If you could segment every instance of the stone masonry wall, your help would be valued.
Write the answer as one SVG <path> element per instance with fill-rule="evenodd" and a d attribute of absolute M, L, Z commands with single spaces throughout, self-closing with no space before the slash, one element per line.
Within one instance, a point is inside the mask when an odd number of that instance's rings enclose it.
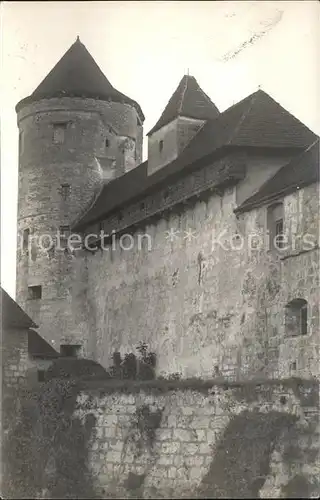
<path fill-rule="evenodd" d="M 303 251 L 301 241 L 280 255 L 274 255 L 264 241 L 267 231 L 267 205 L 236 217 L 233 211 L 236 206 L 236 188 L 228 188 L 221 195 L 212 193 L 207 200 L 200 200 L 187 204 L 179 211 L 168 212 L 161 218 L 133 232 L 134 244 L 129 251 L 119 247 L 119 243 L 88 255 L 85 275 L 80 273 L 75 288 L 86 286 L 85 302 L 79 302 L 74 306 L 79 318 L 83 319 L 84 311 L 87 318 L 88 329 L 97 341 L 97 361 L 107 368 L 113 351 L 131 352 L 141 340 L 157 355 L 157 374 L 180 373 L 185 377 L 194 376 L 211 377 L 213 373 L 232 378 L 253 377 L 263 374 L 272 377 L 292 375 L 290 366 L 295 359 L 300 357 L 295 374 L 304 377 L 319 376 L 319 252 L 316 245 L 318 239 L 318 185 L 312 185 L 286 197 L 284 201 L 284 221 L 285 231 L 311 235 L 312 245 Z M 287 302 L 296 296 L 308 301 L 308 334 L 295 339 L 286 339 L 284 329 L 284 310 Z M 151 249 L 145 237 L 139 247 L 137 237 L 148 234 L 151 241 Z M 257 237 L 262 237 L 262 243 L 253 243 Z"/>
<path fill-rule="evenodd" d="M 1 361 L 2 367 L 2 387 L 4 391 L 14 389 L 21 384 L 26 382 L 28 374 L 28 330 L 14 329 L 6 329 L 4 328 L 2 332 L 2 357 Z"/>
<path fill-rule="evenodd" d="M 213 383 L 192 388 L 192 384 L 169 389 L 140 387 L 122 392 L 120 388 L 112 391 L 102 384 L 84 388 L 78 396 L 75 417 L 84 421 L 90 416 L 95 423 L 89 444 L 87 462 L 96 491 L 100 498 L 118 497 L 123 498 L 196 498 L 287 498 L 301 494 L 306 497 L 319 493 L 318 474 L 320 465 L 319 456 L 318 386 L 310 381 L 286 380 L 234 386 Z"/>

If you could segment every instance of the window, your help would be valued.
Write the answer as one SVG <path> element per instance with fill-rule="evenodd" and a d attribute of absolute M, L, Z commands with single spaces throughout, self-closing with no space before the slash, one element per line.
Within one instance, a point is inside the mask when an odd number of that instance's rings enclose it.
<path fill-rule="evenodd" d="M 38 382 L 44 382 L 45 380 L 45 371 L 43 370 L 38 370 L 37 372 L 37 376 Z"/>
<path fill-rule="evenodd" d="M 64 199 L 66 200 L 68 196 L 69 196 L 71 191 L 71 187 L 70 184 L 68 184 L 64 183 L 66 184 L 61 184 L 60 189 L 60 193 L 63 198 Z"/>
<path fill-rule="evenodd" d="M 24 131 L 20 131 L 19 134 L 19 155 L 21 155 L 23 153 L 24 149 Z"/>
<path fill-rule="evenodd" d="M 27 251 L 29 243 L 30 229 L 28 228 L 23 231 L 23 249 Z"/>
<path fill-rule="evenodd" d="M 296 298 L 291 301 L 286 305 L 285 312 L 285 331 L 287 336 L 307 335 L 307 307 L 308 305 L 306 300 L 300 298 Z"/>
<path fill-rule="evenodd" d="M 28 299 L 31 300 L 37 300 L 42 298 L 42 288 L 40 285 L 36 285 L 34 286 L 29 286 L 28 289 Z"/>
<path fill-rule="evenodd" d="M 110 146 L 110 142 L 108 138 L 106 138 L 105 141 L 105 148 L 108 148 Z"/>
<path fill-rule="evenodd" d="M 67 127 L 67 123 L 57 123 L 53 124 L 53 142 L 56 144 L 60 144 L 64 143 L 65 139 L 65 132 Z"/>
<path fill-rule="evenodd" d="M 60 354 L 65 357 L 77 357 L 81 348 L 81 345 L 63 344 L 65 345 L 60 345 Z"/>
<path fill-rule="evenodd" d="M 283 219 L 279 219 L 275 221 L 275 234 L 276 238 L 275 243 L 278 247 L 278 248 L 282 248 L 284 247 L 283 234 Z"/>
<path fill-rule="evenodd" d="M 270 249 L 274 251 L 280 250 L 284 248 L 285 244 L 284 237 L 284 226 L 283 207 L 283 203 L 277 203 L 268 207 L 267 212 L 267 226 L 269 234 L 270 242 Z"/>
<path fill-rule="evenodd" d="M 163 144 L 164 144 L 163 140 L 160 140 L 159 143 L 159 152 L 161 153 L 163 149 Z"/>
<path fill-rule="evenodd" d="M 59 230 L 61 237 L 65 238 L 69 238 L 68 237 L 70 233 L 70 226 L 66 225 L 67 226 L 61 226 L 60 225 Z"/>

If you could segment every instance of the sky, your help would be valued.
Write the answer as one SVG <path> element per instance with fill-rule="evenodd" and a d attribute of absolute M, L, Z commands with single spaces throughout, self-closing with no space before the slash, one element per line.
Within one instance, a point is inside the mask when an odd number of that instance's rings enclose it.
<path fill-rule="evenodd" d="M 187 73 L 196 77 L 200 85 L 222 112 L 260 87 L 315 132 L 320 135 L 320 3 L 316 1 L 233 1 L 213 2 L 208 1 L 116 2 L 1 2 L 1 81 L 0 85 L 1 147 L 1 285 L 11 296 L 15 297 L 16 236 L 17 201 L 18 141 L 15 107 L 17 102 L 31 93 L 76 39 L 78 35 L 114 87 L 139 102 L 145 115 L 144 134 L 154 125 L 183 75 Z M 147 151 L 145 138 L 144 145 L 144 160 Z"/>

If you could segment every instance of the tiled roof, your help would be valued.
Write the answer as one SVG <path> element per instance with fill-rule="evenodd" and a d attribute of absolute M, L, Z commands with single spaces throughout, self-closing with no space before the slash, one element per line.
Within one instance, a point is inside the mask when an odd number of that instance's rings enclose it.
<path fill-rule="evenodd" d="M 221 156 L 226 151 L 237 148 L 259 148 L 263 150 L 289 150 L 297 154 L 316 140 L 317 136 L 302 123 L 283 108 L 262 90 L 258 91 L 239 102 L 222 113 L 216 118 L 207 122 L 182 152 L 177 159 L 148 177 L 147 170 L 147 161 L 126 174 L 112 181 L 103 188 L 96 201 L 89 210 L 74 226 L 75 230 L 82 228 L 86 225 L 104 216 L 111 211 L 165 183 L 173 182 L 174 178 L 213 161 L 217 156 Z"/>
<path fill-rule="evenodd" d="M 226 110 L 217 118 L 206 123 L 183 153 L 193 161 L 208 154 L 224 145 L 246 147 L 277 148 L 304 148 L 308 146 L 316 139 L 316 135 L 301 122 L 287 111 L 264 91 L 259 90 Z M 194 141 L 198 145 L 195 149 Z"/>
<path fill-rule="evenodd" d="M 184 75 L 175 91 L 169 101 L 162 114 L 157 122 L 147 135 L 149 135 L 158 130 L 175 119 L 179 116 L 203 120 L 207 120 L 215 118 L 219 115 L 219 110 L 215 105 L 200 87 L 196 79 L 192 76 Z"/>
<path fill-rule="evenodd" d="M 30 96 L 23 99 L 17 104 L 16 109 L 18 111 L 26 104 L 45 98 L 62 97 L 84 97 L 128 103 L 135 107 L 142 120 L 144 120 L 144 116 L 138 103 L 131 99 L 114 88 L 99 67 L 84 45 L 77 39 Z"/>
<path fill-rule="evenodd" d="M 28 352 L 31 357 L 35 358 L 48 359 L 57 358 L 61 355 L 48 343 L 34 330 L 30 329 L 28 332 Z"/>
<path fill-rule="evenodd" d="M 304 186 L 319 182 L 319 139 L 318 139 L 300 155 L 296 157 L 281 169 L 259 189 L 259 191 L 243 202 L 234 212 L 243 212 L 251 209 L 278 196 L 288 194 Z"/>
<path fill-rule="evenodd" d="M 21 329 L 36 328 L 37 326 L 33 321 L 23 310 L 8 294 L 1 286 L 1 314 L 2 324 L 3 328 L 12 329 Z"/>

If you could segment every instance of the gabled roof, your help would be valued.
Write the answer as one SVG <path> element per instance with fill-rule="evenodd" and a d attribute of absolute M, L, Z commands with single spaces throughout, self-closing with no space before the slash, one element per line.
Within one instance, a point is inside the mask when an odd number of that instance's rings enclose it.
<path fill-rule="evenodd" d="M 300 155 L 281 168 L 274 176 L 263 184 L 259 191 L 243 202 L 235 211 L 237 213 L 244 212 L 253 208 L 281 195 L 283 196 L 295 191 L 307 185 L 319 182 L 319 139 L 318 139 Z"/>
<path fill-rule="evenodd" d="M 1 314 L 2 324 L 3 328 L 10 329 L 23 329 L 36 328 L 37 326 L 33 321 L 23 310 L 8 294 L 1 286 Z"/>
<path fill-rule="evenodd" d="M 184 175 L 191 170 L 212 162 L 217 156 L 225 154 L 234 148 L 258 149 L 264 154 L 268 151 L 275 151 L 291 152 L 293 157 L 316 140 L 317 136 L 302 123 L 283 108 L 267 94 L 263 90 L 258 90 L 205 124 L 182 152 L 177 159 L 149 176 L 147 161 L 126 174 L 112 181 L 104 187 L 97 199 L 90 208 L 74 226 L 76 230 L 103 217 L 110 212 L 164 184 L 172 182 L 175 177 Z"/>
<path fill-rule="evenodd" d="M 182 154 L 189 156 L 190 161 L 194 161 L 211 153 L 222 146 L 229 146 L 271 148 L 305 148 L 315 141 L 317 136 L 301 122 L 286 110 L 264 91 L 260 89 L 221 113 L 217 119 L 208 121 L 185 149 Z M 196 140 L 197 148 L 193 144 Z"/>
<path fill-rule="evenodd" d="M 30 329 L 28 332 L 28 352 L 30 356 L 34 358 L 47 359 L 51 359 L 60 357 L 60 354 L 34 330 Z"/>
<path fill-rule="evenodd" d="M 192 76 L 184 75 L 175 91 L 170 99 L 161 116 L 153 128 L 146 134 L 149 135 L 158 130 L 180 116 L 203 120 L 207 120 L 215 118 L 219 115 L 219 110 L 215 105 L 200 87 L 196 79 Z"/>
<path fill-rule="evenodd" d="M 82 97 L 119 102 L 124 102 L 134 106 L 139 114 L 141 119 L 144 120 L 144 116 L 138 103 L 131 99 L 114 88 L 99 67 L 84 45 L 78 39 L 71 46 L 31 95 L 20 101 L 15 108 L 17 112 L 26 104 L 45 98 L 62 97 Z"/>

